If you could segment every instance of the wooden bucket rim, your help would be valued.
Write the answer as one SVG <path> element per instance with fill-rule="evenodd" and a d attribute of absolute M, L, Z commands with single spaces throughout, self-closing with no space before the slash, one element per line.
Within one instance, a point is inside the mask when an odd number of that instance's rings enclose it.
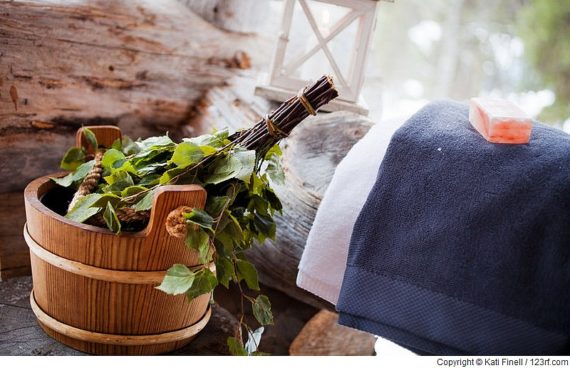
<path fill-rule="evenodd" d="M 164 333 L 148 335 L 126 335 L 108 334 L 90 331 L 68 325 L 57 320 L 46 313 L 36 304 L 33 289 L 30 296 L 30 304 L 35 315 L 40 323 L 54 331 L 68 337 L 87 342 L 103 344 L 130 346 L 151 345 L 175 342 L 189 338 L 194 336 L 202 330 L 206 325 L 211 317 L 212 309 L 210 305 L 199 321 L 187 327 L 178 330 L 165 332 Z"/>
<path fill-rule="evenodd" d="M 65 258 L 48 251 L 35 241 L 30 235 L 25 224 L 23 234 L 24 238 L 31 252 L 40 259 L 57 268 L 77 275 L 97 280 L 111 282 L 127 284 L 151 284 L 156 285 L 161 283 L 167 271 L 136 271 L 116 270 L 92 266 Z M 207 267 L 213 272 L 215 272 L 215 264 L 211 261 Z M 187 266 L 191 269 L 200 269 L 202 265 L 196 266 Z"/>
<path fill-rule="evenodd" d="M 92 225 L 81 223 L 68 219 L 52 210 L 43 204 L 39 195 L 39 190 L 45 186 L 58 185 L 50 179 L 54 177 L 58 178 L 69 174 L 66 172 L 59 172 L 54 174 L 40 177 L 30 182 L 26 187 L 24 191 L 24 198 L 26 202 L 43 215 L 54 219 L 61 223 L 75 227 L 85 231 L 124 238 L 143 238 L 147 237 L 152 233 L 154 225 L 153 222 L 153 209 L 151 209 L 150 220 L 146 228 L 137 232 L 123 232 L 117 235 L 108 229 Z M 194 184 L 185 184 L 183 185 L 164 185 L 159 187 L 156 192 L 154 201 L 162 192 L 189 191 L 194 190 L 206 192 L 202 186 Z"/>

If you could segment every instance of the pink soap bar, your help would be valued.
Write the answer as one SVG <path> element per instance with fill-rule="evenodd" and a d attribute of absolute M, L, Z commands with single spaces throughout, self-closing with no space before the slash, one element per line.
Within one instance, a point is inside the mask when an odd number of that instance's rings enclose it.
<path fill-rule="evenodd" d="M 508 100 L 493 98 L 472 98 L 470 102 L 469 117 L 469 121 L 478 132 L 488 141 L 494 143 L 517 144 L 525 144 L 529 142 L 532 126 L 532 120 L 517 106 Z"/>

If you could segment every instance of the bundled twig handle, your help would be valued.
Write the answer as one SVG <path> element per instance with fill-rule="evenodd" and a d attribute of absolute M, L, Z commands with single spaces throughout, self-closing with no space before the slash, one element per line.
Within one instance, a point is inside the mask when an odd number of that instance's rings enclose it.
<path fill-rule="evenodd" d="M 292 130 L 302 121 L 310 115 L 315 115 L 319 108 L 338 96 L 338 94 L 331 76 L 323 76 L 314 83 L 304 88 L 296 95 L 284 102 L 277 108 L 258 122 L 251 128 L 244 131 L 238 132 L 229 137 L 230 140 L 248 149 L 256 150 L 259 156 L 263 157 L 264 153 L 283 138 L 288 136 Z"/>

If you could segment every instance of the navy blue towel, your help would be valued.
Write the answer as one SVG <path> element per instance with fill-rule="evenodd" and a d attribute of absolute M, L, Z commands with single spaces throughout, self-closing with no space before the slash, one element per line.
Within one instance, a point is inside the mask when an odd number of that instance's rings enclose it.
<path fill-rule="evenodd" d="M 394 135 L 379 171 L 376 182 L 360 214 L 353 231 L 345 275 L 337 308 L 340 312 L 339 323 L 385 337 L 416 352 L 440 355 L 484 354 L 489 355 L 568 354 L 570 327 L 570 136 L 558 130 L 538 123 L 534 124 L 530 142 L 526 145 L 505 145 L 488 143 L 469 123 L 467 105 L 444 101 L 430 104 L 411 117 Z"/>

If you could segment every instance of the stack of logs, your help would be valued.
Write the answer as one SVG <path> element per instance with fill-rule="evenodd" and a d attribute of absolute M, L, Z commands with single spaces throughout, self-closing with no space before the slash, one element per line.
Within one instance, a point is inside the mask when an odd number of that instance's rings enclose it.
<path fill-rule="evenodd" d="M 272 45 L 256 41 L 255 35 L 223 31 L 198 17 L 183 4 L 192 2 L 171 0 L 160 2 L 137 1 L 93 2 L 69 5 L 64 1 L 45 4 L 23 0 L 0 4 L 0 163 L 0 279 L 29 273 L 29 255 L 21 234 L 25 219 L 22 190 L 33 179 L 56 171 L 65 149 L 72 145 L 75 132 L 82 125 L 110 124 L 119 126 L 124 133 L 133 137 L 144 137 L 169 132 L 174 139 L 204 133 L 215 127 L 238 128 L 251 125 L 272 108 L 271 102 L 252 96 L 258 70 L 242 70 L 259 61 L 256 57 L 267 54 Z M 350 113 L 333 113 L 312 117 L 298 127 L 284 143 L 284 166 L 286 170 L 286 183 L 275 188 L 284 205 L 283 215 L 278 218 L 277 240 L 252 250 L 250 256 L 259 270 L 262 283 L 313 306 L 332 308 L 319 299 L 297 288 L 295 282 L 298 263 L 317 208 L 336 166 L 353 144 L 365 134 L 372 124 L 364 118 Z"/>
<path fill-rule="evenodd" d="M 83 125 L 117 124 L 125 134 L 135 137 L 143 137 L 169 132 L 174 138 L 180 138 L 183 127 L 190 124 L 199 102 L 209 89 L 222 85 L 240 69 L 232 68 L 248 62 L 238 47 L 251 37 L 224 32 L 198 17 L 179 2 L 172 0 L 163 2 L 131 1 L 69 3 L 65 1 L 44 3 L 28 1 L 1 2 L 0 7 L 0 161 L 0 278 L 29 273 L 29 259 L 21 236 L 24 218 L 22 189 L 33 179 L 57 171 L 63 152 L 73 144 L 75 131 Z"/>

